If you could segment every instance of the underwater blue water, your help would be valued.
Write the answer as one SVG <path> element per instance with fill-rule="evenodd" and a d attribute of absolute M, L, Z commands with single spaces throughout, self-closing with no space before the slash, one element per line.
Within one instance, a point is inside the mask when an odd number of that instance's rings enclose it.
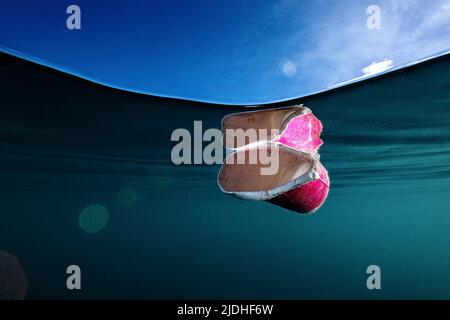
<path fill-rule="evenodd" d="M 265 202 L 242 201 L 222 193 L 216 183 L 218 165 L 172 165 L 169 152 L 176 143 L 170 141 L 171 132 L 178 127 L 193 130 L 193 120 L 203 120 L 203 128 L 219 128 L 221 119 L 225 114 L 244 110 L 239 107 L 151 97 L 112 90 L 18 60 L 0 65 L 0 94 L 2 114 L 0 121 L 0 249 L 15 255 L 21 263 L 28 279 L 28 298 L 274 298 L 301 299 L 311 298 L 366 299 L 395 298 L 450 298 L 450 73 L 450 56 L 352 86 L 295 101 L 265 106 L 271 107 L 303 102 L 323 123 L 321 159 L 329 171 L 331 183 L 328 199 L 320 210 L 312 215 L 299 215 Z M 82 269 L 82 291 L 66 290 L 66 266 L 77 263 Z M 372 264 L 380 265 L 382 290 L 368 290 L 366 268 Z M 81 213 L 92 206 L 97 209 L 89 220 Z"/>

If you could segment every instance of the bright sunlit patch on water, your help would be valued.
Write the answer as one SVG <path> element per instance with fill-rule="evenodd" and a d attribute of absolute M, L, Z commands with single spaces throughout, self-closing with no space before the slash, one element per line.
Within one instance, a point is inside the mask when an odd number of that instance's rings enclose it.
<path fill-rule="evenodd" d="M 82 229 L 88 233 L 95 233 L 103 229 L 106 225 L 109 219 L 109 213 L 106 207 L 102 205 L 98 204 L 94 204 L 85 208 L 81 213 L 79 217 L 79 225 Z"/>

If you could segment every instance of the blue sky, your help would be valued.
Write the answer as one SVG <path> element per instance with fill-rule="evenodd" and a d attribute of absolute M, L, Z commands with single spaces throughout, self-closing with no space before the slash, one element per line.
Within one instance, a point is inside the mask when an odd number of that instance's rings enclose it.
<path fill-rule="evenodd" d="M 232 104 L 255 104 L 288 99 L 324 90 L 406 65 L 450 50 L 450 0 L 420 1 L 408 0 L 354 1 L 279 1 L 181 1 L 173 0 L 157 1 L 93 0 L 64 1 L 49 0 L 45 1 L 4 1 L 0 13 L 0 49 L 110 86 L 150 94 Z M 76 3 L 81 9 L 81 30 L 68 30 L 66 26 L 66 7 Z M 381 29 L 367 29 L 367 19 L 370 15 L 366 11 L 371 4 L 380 7 Z"/>

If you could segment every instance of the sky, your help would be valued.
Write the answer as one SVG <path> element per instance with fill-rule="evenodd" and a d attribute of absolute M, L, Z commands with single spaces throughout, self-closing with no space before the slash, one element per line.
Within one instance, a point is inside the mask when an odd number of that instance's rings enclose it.
<path fill-rule="evenodd" d="M 0 13 L 0 50 L 112 87 L 153 95 L 219 103 L 252 105 L 289 99 L 322 91 L 403 67 L 430 57 L 443 54 L 450 50 L 450 0 L 395 0 L 366 1 L 356 0 L 326 1 L 317 0 L 237 1 L 233 0 L 197 1 L 167 0 L 163 1 L 101 0 L 48 0 L 44 1 L 3 1 Z M 81 29 L 68 30 L 66 22 L 70 15 L 66 12 L 68 5 L 77 5 L 81 11 Z"/>

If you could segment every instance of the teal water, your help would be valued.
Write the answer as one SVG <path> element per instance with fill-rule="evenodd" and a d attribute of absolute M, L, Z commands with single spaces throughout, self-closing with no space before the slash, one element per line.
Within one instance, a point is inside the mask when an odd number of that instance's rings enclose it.
<path fill-rule="evenodd" d="M 302 216 L 264 202 L 243 201 L 223 194 L 216 185 L 217 165 L 174 166 L 170 161 L 170 152 L 175 143 L 170 141 L 171 132 L 178 127 L 193 130 L 193 120 L 203 120 L 203 128 L 219 128 L 222 116 L 244 108 L 151 97 L 113 90 L 15 59 L 6 59 L 0 66 L 0 92 L 2 116 L 0 120 L 0 250 L 13 254 L 20 260 L 28 280 L 27 298 L 272 298 L 304 299 L 308 298 L 369 299 L 392 298 L 450 298 L 450 73 L 450 55 L 412 68 L 348 87 L 298 100 L 313 110 L 324 126 L 321 159 L 329 171 L 332 184 L 327 201 L 315 215 Z M 78 264 L 82 271 L 82 291 L 66 290 L 66 266 Z M 372 264 L 381 266 L 381 291 L 371 291 L 366 288 L 366 267 Z"/>

